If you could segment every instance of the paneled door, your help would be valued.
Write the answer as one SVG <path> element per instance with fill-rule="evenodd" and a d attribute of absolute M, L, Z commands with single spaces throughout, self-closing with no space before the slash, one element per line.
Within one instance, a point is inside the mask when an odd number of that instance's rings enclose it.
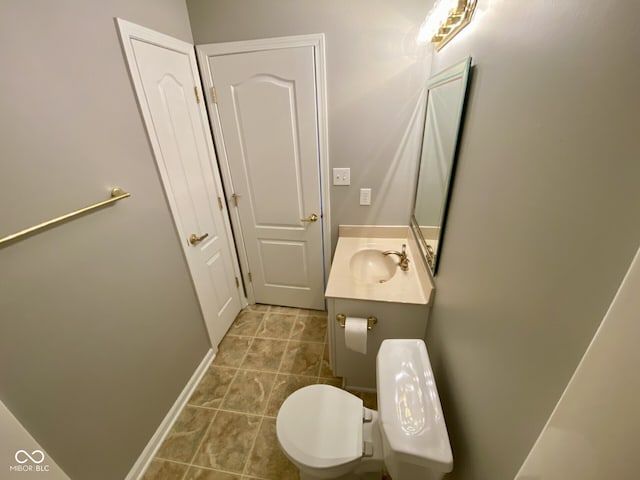
<path fill-rule="evenodd" d="M 212 345 L 215 349 L 240 310 L 243 296 L 240 291 L 239 272 L 218 171 L 192 45 L 119 19 L 118 22 L 129 68 L 154 154 L 201 307 Z"/>
<path fill-rule="evenodd" d="M 321 148 L 325 130 L 323 118 L 324 105 L 319 102 L 324 84 L 318 76 L 318 43 L 308 42 L 309 38 L 291 37 L 291 42 L 282 39 L 197 46 L 198 56 L 209 103 L 210 116 L 218 153 L 227 169 L 225 184 L 232 211 L 236 236 L 242 243 L 245 280 L 250 287 L 256 302 L 314 309 L 324 309 L 325 261 L 323 227 L 327 228 L 321 181 L 321 173 L 326 154 Z"/>

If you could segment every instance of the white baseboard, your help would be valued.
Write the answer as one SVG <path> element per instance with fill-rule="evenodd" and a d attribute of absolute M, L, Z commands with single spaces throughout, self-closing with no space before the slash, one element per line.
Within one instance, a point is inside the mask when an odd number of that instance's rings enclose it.
<path fill-rule="evenodd" d="M 209 350 L 176 400 L 161 423 L 124 480 L 138 480 L 142 477 L 163 441 L 169 432 L 179 415 L 185 405 L 208 368 L 215 356 L 213 349 Z"/>

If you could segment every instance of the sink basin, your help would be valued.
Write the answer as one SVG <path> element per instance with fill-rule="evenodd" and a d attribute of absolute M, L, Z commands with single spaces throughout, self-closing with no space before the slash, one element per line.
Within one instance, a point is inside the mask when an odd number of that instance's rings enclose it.
<path fill-rule="evenodd" d="M 366 249 L 356 252 L 350 259 L 349 265 L 352 276 L 357 280 L 363 283 L 384 283 L 393 277 L 398 269 L 397 264 L 392 256 L 384 256 L 381 250 L 371 249 Z"/>

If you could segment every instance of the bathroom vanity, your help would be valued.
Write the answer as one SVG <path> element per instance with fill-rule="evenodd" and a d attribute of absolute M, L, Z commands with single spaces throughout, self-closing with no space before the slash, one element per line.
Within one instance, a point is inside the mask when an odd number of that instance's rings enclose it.
<path fill-rule="evenodd" d="M 341 226 L 325 295 L 327 300 L 329 325 L 328 329 L 331 367 L 335 375 L 343 377 L 345 386 L 354 389 L 376 391 L 375 364 L 376 354 L 383 340 L 391 338 L 424 339 L 435 288 L 420 253 L 419 248 L 409 227 L 383 226 Z M 348 349 L 345 342 L 345 319 L 341 316 L 364 318 L 375 317 L 376 322 L 366 334 L 366 354 Z M 409 262 L 407 271 L 403 271 L 399 265 L 404 244 Z M 384 255 L 391 250 L 398 253 Z"/>

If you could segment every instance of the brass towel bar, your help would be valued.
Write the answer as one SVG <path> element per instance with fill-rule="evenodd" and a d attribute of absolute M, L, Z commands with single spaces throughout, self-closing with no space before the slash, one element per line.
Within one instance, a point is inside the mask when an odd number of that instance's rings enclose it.
<path fill-rule="evenodd" d="M 131 194 L 117 187 L 111 190 L 111 198 L 55 218 L 5 237 L 0 239 L 0 246 L 37 231 L 67 220 L 107 205 L 114 203 L 122 199 L 129 197 Z"/>

